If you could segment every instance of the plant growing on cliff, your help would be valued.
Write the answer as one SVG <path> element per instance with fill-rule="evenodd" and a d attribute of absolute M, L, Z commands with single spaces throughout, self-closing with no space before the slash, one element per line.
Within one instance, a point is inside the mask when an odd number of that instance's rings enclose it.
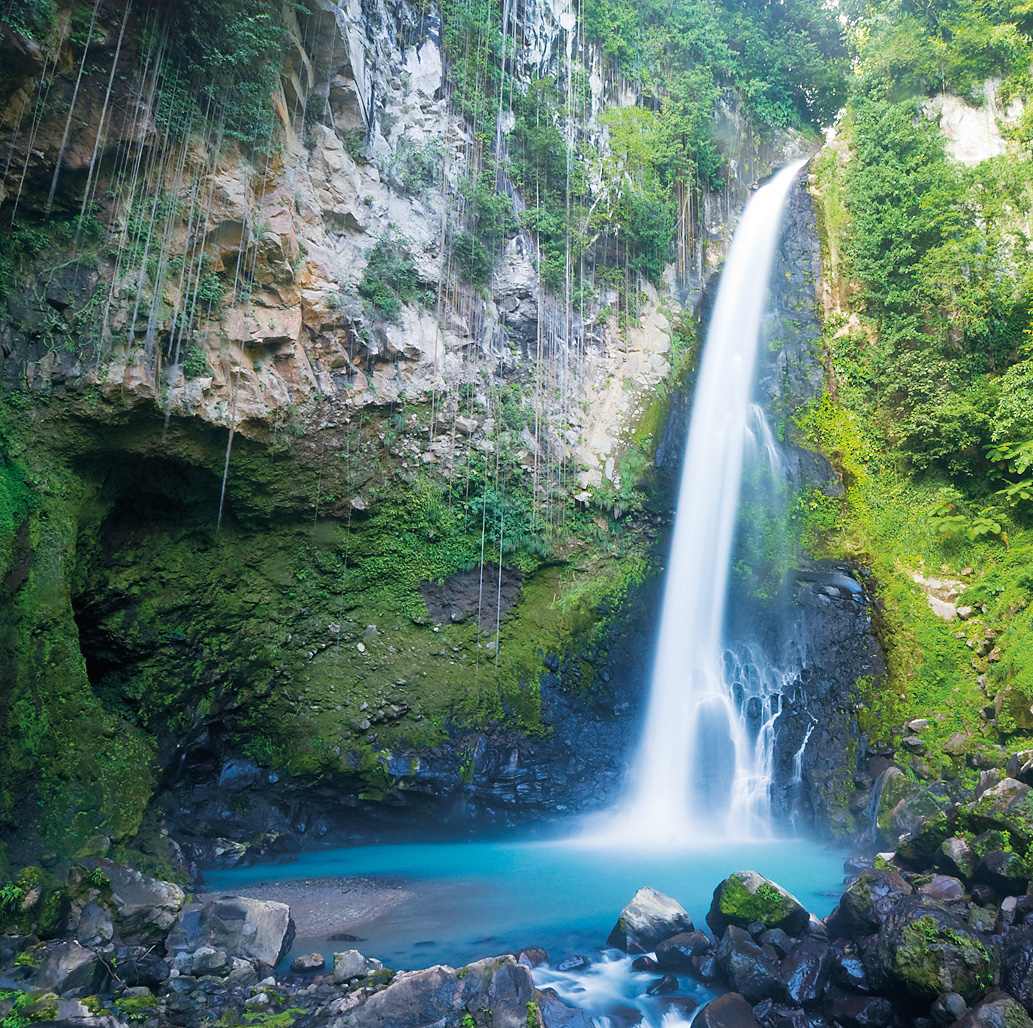
<path fill-rule="evenodd" d="M 414 261 L 399 240 L 390 234 L 382 237 L 367 253 L 368 261 L 358 288 L 359 294 L 367 301 L 370 311 L 375 319 L 393 322 L 397 320 L 402 305 L 416 304 L 420 296 L 419 280 Z"/>

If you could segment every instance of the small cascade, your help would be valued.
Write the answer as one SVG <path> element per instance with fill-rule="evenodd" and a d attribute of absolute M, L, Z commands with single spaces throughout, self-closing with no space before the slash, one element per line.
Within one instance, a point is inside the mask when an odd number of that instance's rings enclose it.
<path fill-rule="evenodd" d="M 638 846 L 681 845 L 706 839 L 755 838 L 770 835 L 770 804 L 775 726 L 783 691 L 799 671 L 799 647 L 789 660 L 753 639 L 724 638 L 726 606 L 735 548 L 751 530 L 771 534 L 788 491 L 784 459 L 760 407 L 752 402 L 754 375 L 770 274 L 785 203 L 803 161 L 784 169 L 753 196 L 735 233 L 720 284 L 695 393 L 646 720 L 630 794 L 603 831 L 607 838 Z M 766 538 L 763 550 L 774 549 Z"/>

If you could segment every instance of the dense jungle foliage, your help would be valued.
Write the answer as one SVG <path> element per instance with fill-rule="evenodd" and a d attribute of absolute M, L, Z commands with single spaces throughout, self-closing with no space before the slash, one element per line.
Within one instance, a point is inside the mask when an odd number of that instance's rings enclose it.
<path fill-rule="evenodd" d="M 937 715 L 932 738 L 939 744 L 956 731 L 972 736 L 971 748 L 1026 745 L 1032 734 L 1033 582 L 1028 570 L 1033 551 L 1033 268 L 1028 217 L 1033 176 L 1029 111 L 1032 21 L 1022 5 L 892 1 L 847 6 L 856 71 L 836 142 L 818 159 L 818 179 L 839 309 L 827 324 L 828 393 L 803 425 L 838 462 L 848 492 L 842 510 L 823 506 L 828 550 L 870 560 L 882 597 L 881 625 L 890 658 L 892 687 L 869 696 L 868 728 L 889 738 L 907 717 Z M 948 91 L 975 106 L 1028 104 L 1003 127 L 1006 151 L 968 165 L 952 158 L 929 98 Z M 960 604 L 974 610 L 969 621 L 948 623 L 934 616 L 910 576 L 962 582 Z M 926 778 L 951 761 L 936 744 L 914 769 Z"/>

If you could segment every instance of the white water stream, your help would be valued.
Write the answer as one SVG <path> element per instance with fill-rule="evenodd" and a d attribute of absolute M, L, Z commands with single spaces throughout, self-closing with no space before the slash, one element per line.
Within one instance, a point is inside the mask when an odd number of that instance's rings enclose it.
<path fill-rule="evenodd" d="M 602 832 L 607 839 L 636 847 L 679 846 L 712 839 L 729 840 L 769 836 L 773 733 L 784 676 L 766 657 L 748 646 L 726 647 L 723 630 L 737 514 L 746 455 L 768 465 L 771 482 L 783 480 L 782 457 L 760 408 L 751 402 L 757 353 L 770 276 L 784 205 L 804 161 L 783 169 L 751 198 L 734 236 L 720 283 L 695 391 L 646 721 L 629 795 Z"/>

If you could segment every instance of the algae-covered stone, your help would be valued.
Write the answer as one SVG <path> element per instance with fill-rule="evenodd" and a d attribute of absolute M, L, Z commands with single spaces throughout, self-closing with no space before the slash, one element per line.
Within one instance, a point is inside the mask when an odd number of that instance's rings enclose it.
<path fill-rule="evenodd" d="M 874 952 L 875 968 L 884 988 L 899 988 L 914 1002 L 930 1003 L 944 992 L 956 992 L 971 1004 L 998 983 L 999 959 L 994 945 L 937 902 L 921 896 L 912 896 L 901 899 L 880 930 Z"/>
<path fill-rule="evenodd" d="M 743 928 L 758 922 L 769 928 L 780 928 L 790 935 L 799 935 L 804 931 L 810 919 L 809 913 L 797 899 L 780 886 L 755 872 L 747 870 L 735 872 L 722 882 L 715 890 L 711 907 L 706 917 L 707 924 L 719 937 L 730 924 Z"/>
<path fill-rule="evenodd" d="M 631 902 L 625 906 L 607 940 L 607 945 L 631 953 L 640 953 L 652 951 L 658 943 L 679 934 L 692 932 L 694 927 L 690 916 L 678 902 L 650 887 L 643 887 L 637 891 Z"/>

